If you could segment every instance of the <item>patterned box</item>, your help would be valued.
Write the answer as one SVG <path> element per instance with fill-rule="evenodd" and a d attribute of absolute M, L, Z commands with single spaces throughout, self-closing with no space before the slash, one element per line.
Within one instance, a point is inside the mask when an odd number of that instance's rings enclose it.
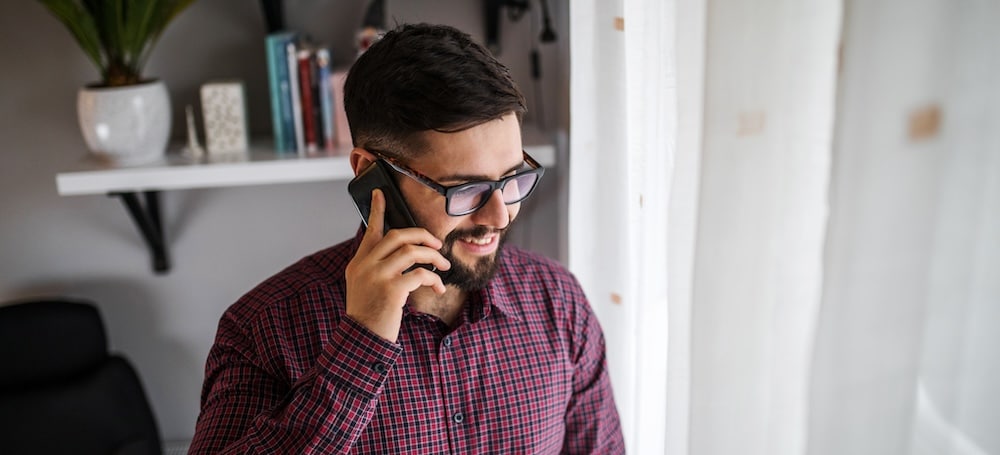
<path fill-rule="evenodd" d="M 246 108 L 243 83 L 239 81 L 220 81 L 203 84 L 200 90 L 206 145 L 209 154 L 221 154 L 246 151 L 248 146 L 248 133 Z"/>

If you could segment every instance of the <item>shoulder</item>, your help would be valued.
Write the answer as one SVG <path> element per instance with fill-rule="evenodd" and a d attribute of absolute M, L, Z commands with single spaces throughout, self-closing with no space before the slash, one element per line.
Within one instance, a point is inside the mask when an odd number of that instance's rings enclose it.
<path fill-rule="evenodd" d="M 309 255 L 262 281 L 230 306 L 224 314 L 222 319 L 228 319 L 243 330 L 255 330 L 251 326 L 276 322 L 262 320 L 275 318 L 286 319 L 292 317 L 297 313 L 310 312 L 316 307 L 336 310 L 336 302 L 342 301 L 344 289 L 344 270 L 356 250 L 356 242 L 352 239 Z"/>
<path fill-rule="evenodd" d="M 582 290 L 575 276 L 560 263 L 556 260 L 512 246 L 504 249 L 500 267 L 497 278 L 505 287 L 510 287 L 528 292 L 544 292 L 548 293 L 573 294 L 579 293 L 582 298 Z"/>
<path fill-rule="evenodd" d="M 494 281 L 491 285 L 491 293 L 496 299 L 527 319 L 562 326 L 576 326 L 581 316 L 591 313 L 588 300 L 575 276 L 560 263 L 550 258 L 514 247 L 508 247 L 504 249 L 500 267 Z"/>
<path fill-rule="evenodd" d="M 275 377 L 285 378 L 290 385 L 307 370 L 321 351 L 323 345 L 345 314 L 345 295 L 344 270 L 356 250 L 356 241 L 351 240 L 309 255 L 263 281 L 240 298 L 225 311 L 220 319 L 213 351 L 235 351 Z"/>
<path fill-rule="evenodd" d="M 517 316 L 532 328 L 532 332 L 542 332 L 555 344 L 564 346 L 567 352 L 573 353 L 589 339 L 601 339 L 603 335 L 584 291 L 575 276 L 559 262 L 541 255 L 512 247 L 506 247 L 503 253 L 502 262 L 489 294 L 493 301 Z"/>

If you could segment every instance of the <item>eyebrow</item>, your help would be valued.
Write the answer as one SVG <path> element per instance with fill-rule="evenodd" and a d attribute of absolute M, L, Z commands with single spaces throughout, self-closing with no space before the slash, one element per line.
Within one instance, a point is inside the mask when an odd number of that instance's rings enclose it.
<path fill-rule="evenodd" d="M 440 178 L 436 181 L 443 182 L 461 182 L 484 181 L 493 181 L 495 180 L 485 175 L 459 174 L 454 174 Z M 522 153 L 520 162 L 500 175 L 505 176 L 514 172 L 524 166 L 524 157 Z"/>

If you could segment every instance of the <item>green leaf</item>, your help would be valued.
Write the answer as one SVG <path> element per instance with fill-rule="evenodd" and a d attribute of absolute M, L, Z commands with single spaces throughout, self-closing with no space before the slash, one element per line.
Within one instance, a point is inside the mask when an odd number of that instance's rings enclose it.
<path fill-rule="evenodd" d="M 166 27 L 176 16 L 190 5 L 195 0 L 38 0 L 45 6 L 67 27 L 80 46 L 100 70 L 106 84 L 126 84 L 140 82 L 141 71 L 156 42 Z"/>
<path fill-rule="evenodd" d="M 134 69 L 137 75 L 141 72 L 143 51 L 146 46 L 155 38 L 149 32 L 150 27 L 155 17 L 155 11 L 159 2 L 153 1 L 136 1 L 131 4 L 126 16 L 126 22 L 128 26 L 124 46 L 127 51 L 128 58 L 127 62 L 130 67 Z"/>
<path fill-rule="evenodd" d="M 194 2 L 194 0 L 165 0 L 158 2 L 154 1 L 158 7 L 154 12 L 152 19 L 147 30 L 149 38 L 142 49 L 138 64 L 144 66 L 155 44 L 166 27 L 174 18 Z"/>
<path fill-rule="evenodd" d="M 102 47 L 99 32 L 93 17 L 82 7 L 72 0 L 40 0 L 42 4 L 66 26 L 81 48 L 103 74 L 106 65 L 102 55 Z"/>

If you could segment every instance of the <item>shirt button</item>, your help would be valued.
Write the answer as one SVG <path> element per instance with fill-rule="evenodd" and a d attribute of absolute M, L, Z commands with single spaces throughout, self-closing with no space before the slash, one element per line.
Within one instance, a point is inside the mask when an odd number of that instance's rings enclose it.
<path fill-rule="evenodd" d="M 386 372 L 386 368 L 385 364 L 380 362 L 377 362 L 373 364 L 373 368 L 377 373 L 381 374 Z"/>
<path fill-rule="evenodd" d="M 464 414 L 461 412 L 457 412 L 453 414 L 452 418 L 453 422 L 457 424 L 461 424 L 464 420 Z"/>
<path fill-rule="evenodd" d="M 450 337 L 445 337 L 443 341 L 445 347 L 451 347 L 453 343 L 452 338 Z"/>

